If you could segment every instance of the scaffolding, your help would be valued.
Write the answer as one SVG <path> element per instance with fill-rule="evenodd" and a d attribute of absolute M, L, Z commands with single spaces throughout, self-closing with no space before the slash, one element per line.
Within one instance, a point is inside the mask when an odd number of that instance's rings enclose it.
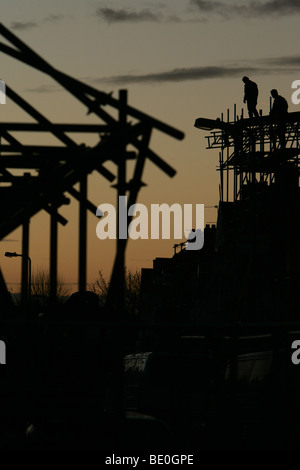
<path fill-rule="evenodd" d="M 299 179 L 299 165 L 300 143 L 299 139 L 300 125 L 300 112 L 288 113 L 284 120 L 277 121 L 270 116 L 261 116 L 257 118 L 243 118 L 243 111 L 240 117 L 236 115 L 236 105 L 234 111 L 234 121 L 229 121 L 229 110 L 227 110 L 227 121 L 222 117 L 215 120 L 199 118 L 195 122 L 195 127 L 204 130 L 211 130 L 210 135 L 206 136 L 208 149 L 219 149 L 219 165 L 217 169 L 220 173 L 220 183 L 219 190 L 221 202 L 234 202 L 243 200 L 249 193 L 250 188 L 255 188 L 255 192 L 259 191 L 274 184 L 283 167 L 291 170 L 295 178 Z"/>

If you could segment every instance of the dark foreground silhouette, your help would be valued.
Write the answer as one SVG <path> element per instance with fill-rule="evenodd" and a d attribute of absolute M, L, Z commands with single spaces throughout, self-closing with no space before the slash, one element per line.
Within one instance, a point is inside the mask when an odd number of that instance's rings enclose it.
<path fill-rule="evenodd" d="M 1 398 L 4 405 L 1 409 L 0 449 L 93 449 L 119 451 L 128 449 L 161 451 L 199 449 L 298 448 L 298 423 L 300 409 L 297 390 L 299 383 L 297 367 L 291 363 L 290 344 L 292 337 L 277 330 L 265 338 L 252 334 L 237 347 L 234 337 L 228 337 L 228 331 L 216 328 L 206 331 L 205 337 L 186 336 L 183 340 L 177 328 L 158 327 L 152 346 L 153 352 L 136 352 L 137 330 L 129 320 L 120 322 L 118 329 L 109 319 L 109 312 L 99 308 L 97 297 L 90 292 L 73 294 L 65 306 L 56 307 L 36 317 L 27 312 L 14 310 L 9 325 L 6 321 L 5 337 L 8 351 L 6 366 L 1 368 Z M 168 350 L 161 351 L 161 340 L 168 346 Z"/>

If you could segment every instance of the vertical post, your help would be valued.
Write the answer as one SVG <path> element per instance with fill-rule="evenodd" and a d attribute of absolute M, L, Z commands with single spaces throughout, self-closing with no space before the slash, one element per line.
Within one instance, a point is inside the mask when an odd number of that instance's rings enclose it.
<path fill-rule="evenodd" d="M 260 147 L 260 151 L 263 155 L 264 153 L 264 126 L 262 125 L 260 125 L 259 129 Z M 265 179 L 264 174 L 262 171 L 260 174 L 260 180 L 262 183 Z M 262 114 L 261 112 L 260 117 Z"/>
<path fill-rule="evenodd" d="M 118 199 L 117 203 L 118 209 L 118 215 L 121 209 L 120 205 L 120 196 L 126 196 L 126 158 L 125 131 L 124 127 L 126 123 L 127 90 L 119 90 L 120 109 L 119 112 L 119 120 L 121 136 L 120 141 L 120 158 L 118 168 Z M 119 236 L 120 232 L 120 219 L 118 216 L 117 248 L 118 258 L 117 277 L 118 281 L 117 281 L 119 293 L 119 307 L 123 308 L 124 304 L 124 286 L 125 278 L 124 280 L 125 270 L 125 253 L 127 238 L 124 239 Z"/>
<path fill-rule="evenodd" d="M 233 108 L 233 120 L 235 124 L 237 120 L 236 109 L 236 103 L 234 103 Z M 241 188 L 242 186 L 243 172 L 241 167 L 240 176 L 240 185 L 239 189 L 240 197 L 241 199 Z"/>
<path fill-rule="evenodd" d="M 126 145 L 125 136 L 127 97 L 127 90 L 119 90 L 119 97 L 120 104 L 119 113 L 119 143 L 118 147 L 119 153 L 117 191 L 117 215 L 117 238 L 116 255 L 112 274 L 107 302 L 116 311 L 114 313 L 121 312 L 124 306 L 125 262 L 125 253 L 127 241 L 127 237 L 122 233 L 122 238 L 119 233 L 124 231 L 124 227 L 120 227 L 120 214 L 123 214 L 126 208 L 120 203 L 123 198 L 120 199 L 121 196 L 126 196 Z M 126 235 L 127 233 L 127 226 L 126 228 Z"/>
<path fill-rule="evenodd" d="M 50 224 L 50 300 L 55 302 L 57 293 L 57 207 L 54 205 L 52 205 L 52 208 Z"/>
<path fill-rule="evenodd" d="M 240 129 L 236 129 L 235 127 L 234 138 L 234 152 L 236 159 L 240 158 L 240 165 L 242 166 L 241 152 L 243 147 L 242 134 L 242 130 Z M 237 174 L 238 168 L 236 163 L 234 163 L 233 182 L 233 200 L 236 201 L 237 197 L 237 185 L 238 181 Z M 242 168 L 240 168 L 240 173 L 242 172 Z"/>
<path fill-rule="evenodd" d="M 226 161 L 226 199 L 227 203 L 229 199 L 229 168 L 228 164 L 229 158 L 229 148 L 227 148 Z"/>
<path fill-rule="evenodd" d="M 120 158 L 118 166 L 118 199 L 117 203 L 119 204 L 119 196 L 126 196 L 126 158 L 125 154 L 126 150 L 125 139 L 124 140 L 125 135 L 125 131 L 124 127 L 126 124 L 126 116 L 127 94 L 127 90 L 120 90 L 119 93 L 120 107 L 119 114 L 120 134 L 121 132 L 120 139 Z M 119 217 L 118 219 L 118 225 L 119 223 Z M 119 224 L 118 227 L 119 230 Z"/>
<path fill-rule="evenodd" d="M 220 199 L 222 203 L 223 201 L 223 148 L 221 152 L 219 152 L 219 156 L 220 174 Z"/>
<path fill-rule="evenodd" d="M 80 185 L 80 193 L 79 216 L 79 279 L 79 291 L 82 292 L 86 290 L 86 278 L 87 266 L 86 268 L 87 260 L 86 262 L 87 254 L 87 211 L 86 207 L 87 193 L 87 175 L 81 176 Z"/>
<path fill-rule="evenodd" d="M 28 269 L 29 247 L 29 222 L 30 224 L 29 218 L 27 221 L 23 223 L 22 230 L 22 252 L 21 285 L 21 299 L 24 306 L 27 303 L 28 299 Z"/>
<path fill-rule="evenodd" d="M 249 144 L 249 149 L 253 156 L 251 163 L 252 167 L 251 183 L 252 181 L 253 185 L 256 181 L 256 174 L 255 165 L 254 156 L 256 149 L 256 143 L 255 138 L 256 137 L 252 136 L 250 141 Z"/>

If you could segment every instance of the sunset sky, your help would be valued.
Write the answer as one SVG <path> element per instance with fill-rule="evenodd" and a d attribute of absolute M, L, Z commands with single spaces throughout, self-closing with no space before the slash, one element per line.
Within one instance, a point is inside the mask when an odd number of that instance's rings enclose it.
<path fill-rule="evenodd" d="M 149 146 L 178 172 L 174 178 L 170 178 L 148 160 L 142 181 L 148 185 L 141 190 L 138 201 L 149 207 L 154 203 L 206 204 L 205 223 L 216 223 L 217 210 L 210 207 L 218 204 L 218 151 L 206 150 L 205 132 L 194 128 L 195 119 L 199 117 L 216 118 L 229 109 L 232 117 L 235 102 L 238 115 L 243 105 L 243 76 L 247 75 L 257 83 L 259 88 L 258 108 L 266 115 L 269 111 L 270 90 L 275 87 L 289 102 L 289 111 L 300 111 L 300 105 L 292 105 L 292 82 L 300 79 L 299 30 L 300 2 L 294 0 L 240 1 L 163 0 L 159 1 L 133 0 L 114 1 L 80 0 L 1 0 L 1 22 L 54 67 L 104 92 L 112 92 L 116 99 L 120 89 L 128 89 L 128 101 L 130 105 L 184 132 L 185 136 L 182 142 L 155 130 Z M 53 80 L 32 68 L 1 53 L 0 78 L 53 122 L 100 123 L 97 117 L 86 114 L 86 108 L 72 97 Z M 64 227 L 59 227 L 59 255 L 58 270 L 73 290 L 77 290 L 78 204 L 72 197 L 70 206 L 61 207 L 59 211 L 70 222 Z M 115 241 L 100 241 L 96 235 L 97 217 L 88 214 L 88 283 L 95 281 L 99 268 L 109 277 L 114 256 Z M 128 268 L 152 267 L 154 257 L 172 257 L 174 240 L 129 240 L 126 258 Z M 33 270 L 49 268 L 49 215 L 42 211 L 30 221 L 30 252 Z M 21 269 L 20 258 L 10 259 L 4 257 L 5 251 L 21 251 L 21 230 L 16 230 L 0 243 L 0 265 L 9 288 L 17 291 Z M 108 181 L 95 172 L 89 178 L 89 199 L 97 206 L 103 203 L 116 203 L 116 192 Z M 0 121 L 29 121 L 28 117 L 8 99 L 6 105 L 0 105 Z M 53 143 L 46 135 L 39 135 L 33 144 Z M 91 146 L 98 142 L 85 136 L 76 137 Z M 23 141 L 29 142 L 29 136 L 23 136 Z"/>

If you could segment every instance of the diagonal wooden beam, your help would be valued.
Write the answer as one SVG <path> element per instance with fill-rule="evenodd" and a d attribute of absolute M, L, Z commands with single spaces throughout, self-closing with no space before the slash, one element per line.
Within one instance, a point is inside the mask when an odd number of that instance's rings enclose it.
<path fill-rule="evenodd" d="M 82 201 L 82 197 L 80 192 L 75 189 L 75 188 L 72 187 L 67 189 L 68 193 L 70 194 L 76 199 L 80 202 L 84 202 L 88 210 L 95 215 L 97 210 L 97 207 L 87 199 L 84 201 Z"/>
<path fill-rule="evenodd" d="M 66 74 L 59 71 L 53 67 L 43 59 L 3 25 L 4 24 L 0 24 L 0 33 L 20 50 L 19 52 L 10 50 L 0 42 L 0 49 L 1 51 L 13 56 L 19 60 L 25 62 L 35 68 L 48 74 L 67 89 L 90 109 L 93 109 L 93 112 L 107 122 L 112 124 L 116 121 L 107 113 L 99 107 L 95 109 L 95 101 L 88 98 L 87 94 L 97 98 L 99 105 L 104 105 L 108 104 L 120 110 L 120 102 L 109 94 L 102 92 L 71 77 Z M 125 112 L 129 115 L 141 120 L 145 120 L 151 126 L 181 141 L 184 137 L 184 133 L 130 106 L 126 105 Z"/>

